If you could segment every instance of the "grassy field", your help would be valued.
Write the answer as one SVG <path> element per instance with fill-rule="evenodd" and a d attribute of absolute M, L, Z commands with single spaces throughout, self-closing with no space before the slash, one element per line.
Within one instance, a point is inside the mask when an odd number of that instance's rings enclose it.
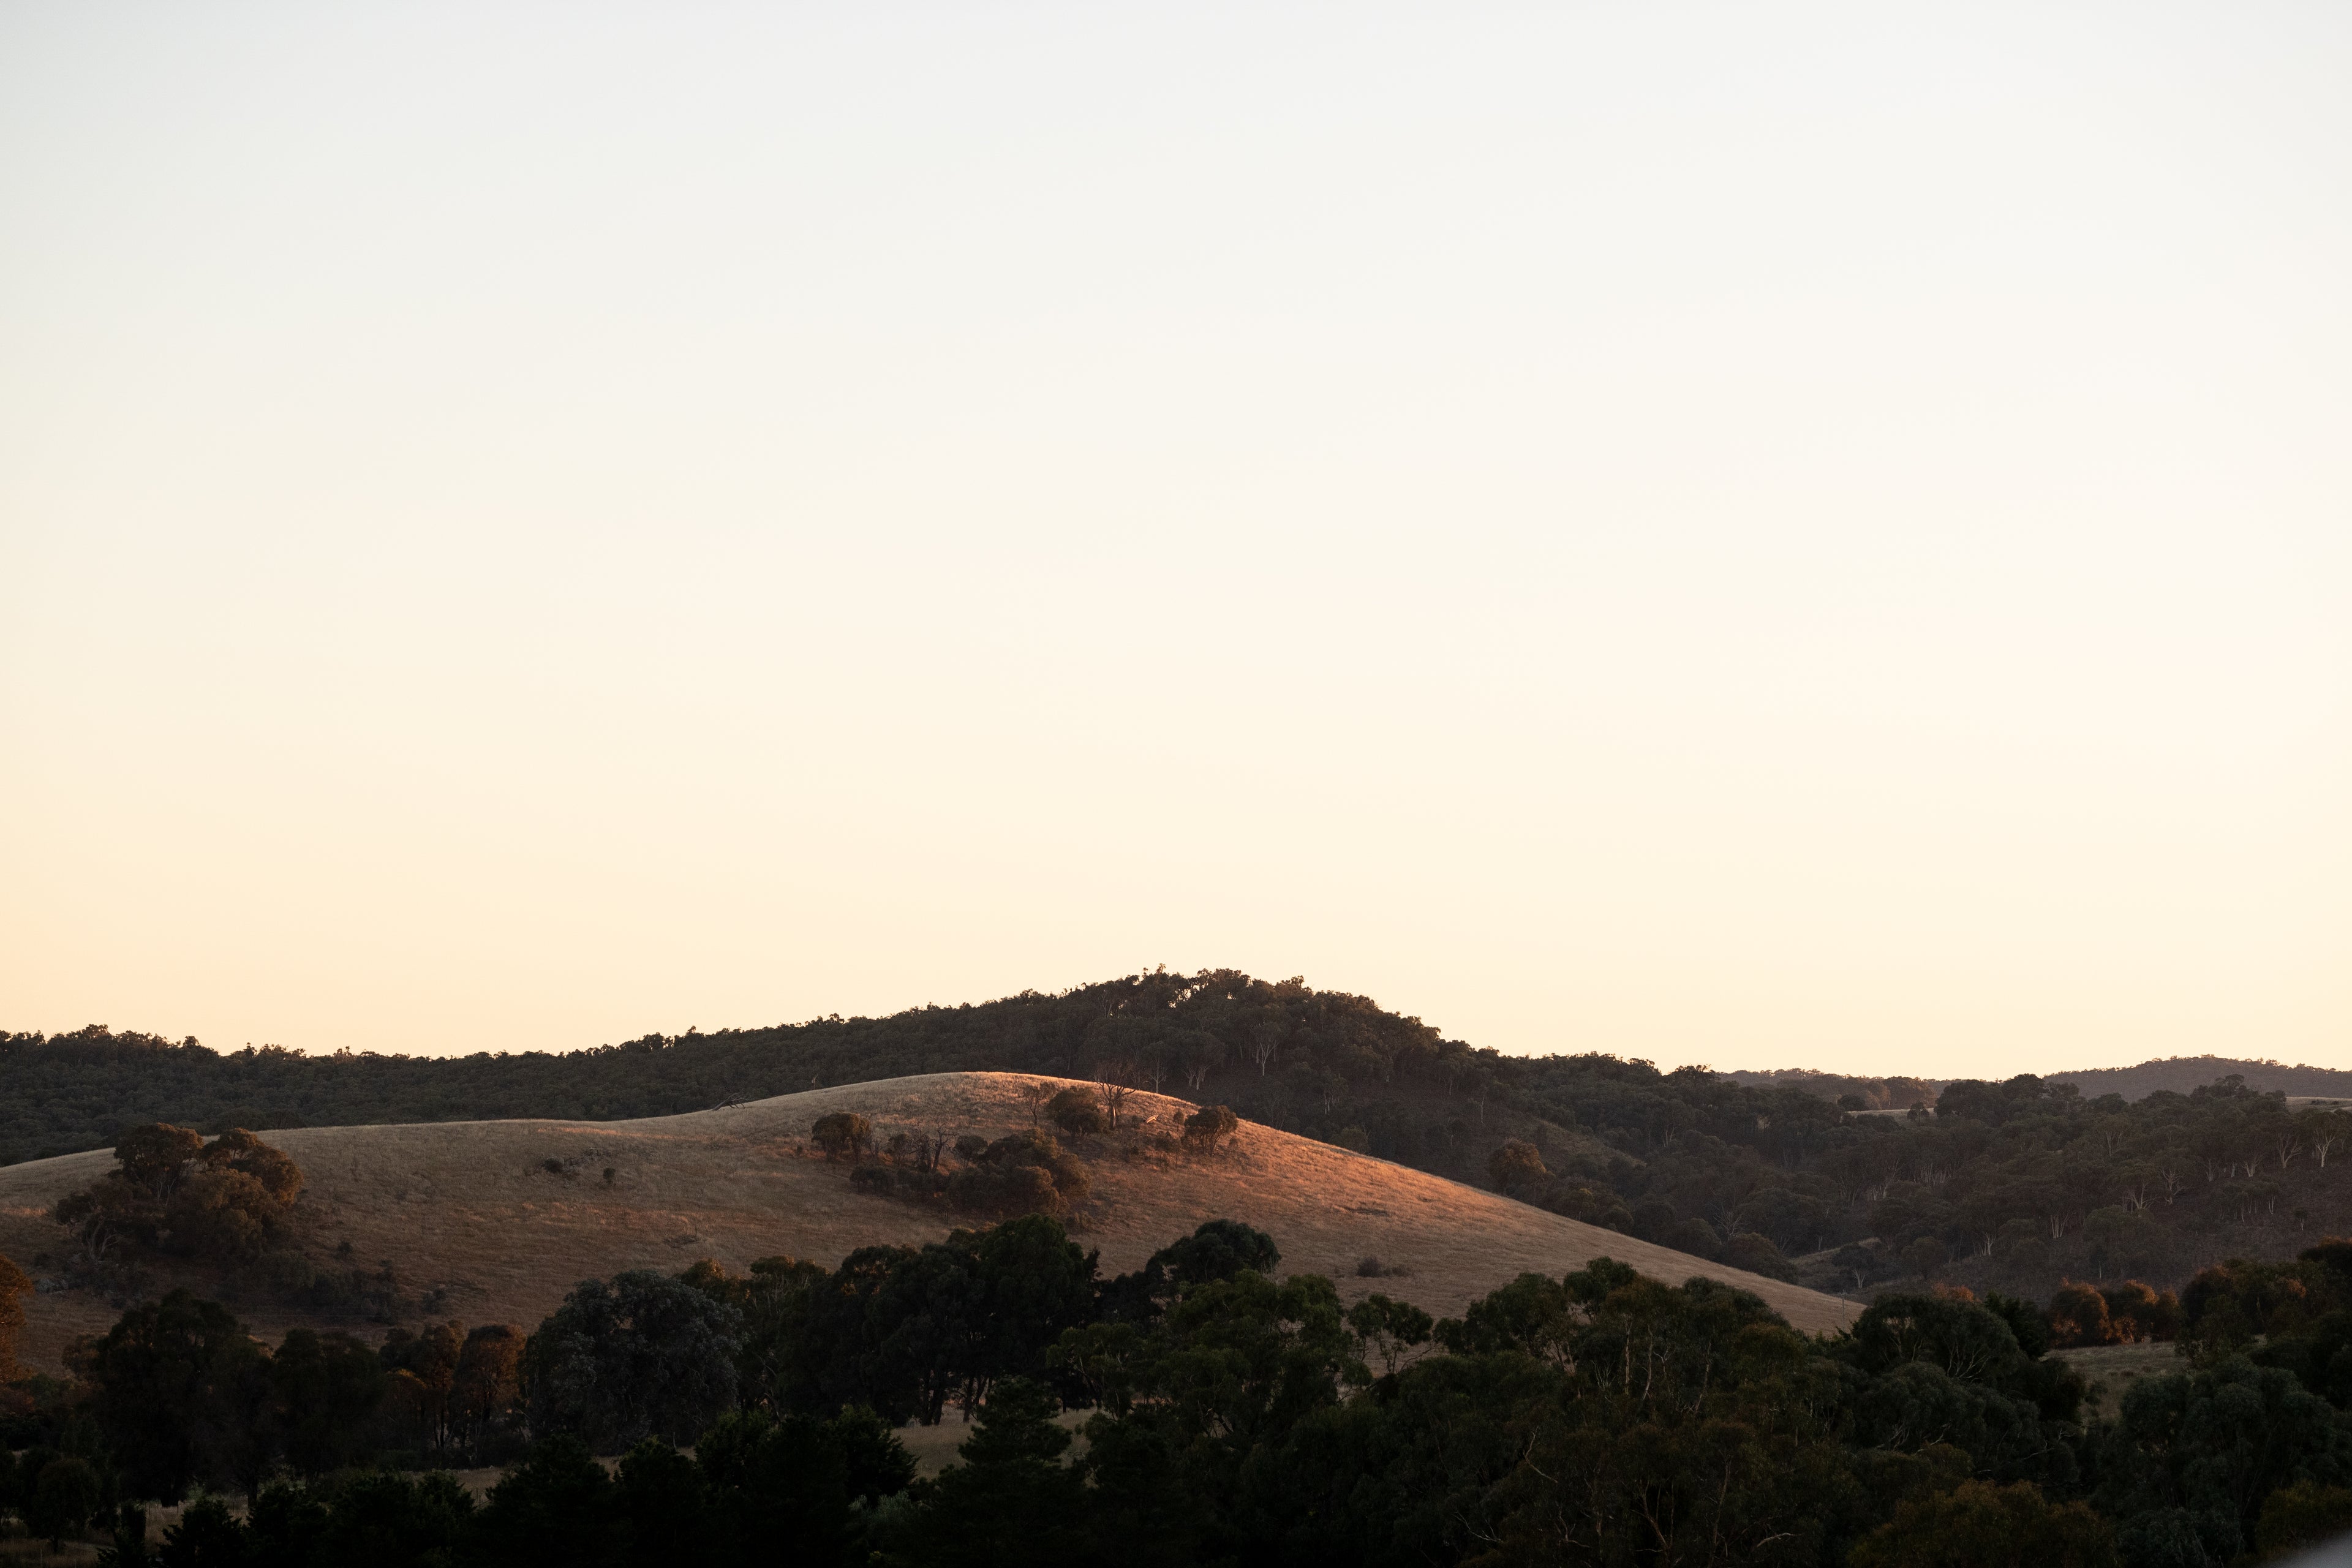
<path fill-rule="evenodd" d="M 2084 1419 L 2110 1418 L 2116 1415 L 2123 1396 L 2137 1381 L 2186 1370 L 2188 1363 L 2169 1342 L 2092 1347 L 2054 1352 L 2056 1357 L 2073 1365 L 2091 1380 L 2093 1397 L 2085 1405 Z"/>
<path fill-rule="evenodd" d="M 839 1110 L 866 1114 L 883 1138 L 897 1130 L 996 1135 L 1031 1124 L 1020 1076 L 941 1074 L 818 1089 L 698 1113 L 622 1122 L 508 1121 L 288 1130 L 268 1135 L 302 1164 L 309 1181 L 297 1209 L 301 1243 L 317 1258 L 393 1263 L 413 1299 L 439 1291 L 437 1317 L 533 1327 L 579 1279 L 639 1267 L 675 1271 L 706 1256 L 740 1271 L 754 1258 L 782 1253 L 832 1266 L 858 1245 L 938 1240 L 960 1217 L 945 1209 L 852 1192 L 845 1171 L 803 1146 L 814 1118 Z M 1228 1151 L 1211 1157 L 1122 1156 L 1110 1138 L 1079 1147 L 1094 1167 L 1094 1194 L 1071 1225 L 1109 1273 L 1135 1268 L 1155 1249 L 1213 1216 L 1241 1218 L 1273 1234 L 1283 1250 L 1283 1270 L 1329 1273 L 1350 1300 L 1378 1289 L 1448 1315 L 1528 1269 L 1556 1276 L 1605 1254 L 1669 1281 L 1706 1274 L 1754 1290 L 1807 1331 L 1843 1327 L 1859 1309 L 1840 1299 L 1733 1270 L 1411 1169 L 1246 1122 Z M 93 1152 L 0 1168 L 0 1250 L 43 1277 L 42 1254 L 63 1254 L 68 1241 L 45 1211 L 110 1168 L 110 1155 Z M 78 1288 L 27 1297 L 26 1361 L 48 1371 L 71 1336 L 105 1328 L 118 1313 L 106 1300 Z M 1174 1099 L 1139 1093 L 1131 1103 L 1146 1131 L 1172 1129 L 1192 1107 Z M 238 1301 L 240 1314 L 265 1336 L 310 1319 L 264 1302 Z M 200 1272 L 159 1269 L 151 1288 L 217 1285 Z M 1410 1273 L 1359 1279 L 1358 1261 L 1369 1256 Z"/>

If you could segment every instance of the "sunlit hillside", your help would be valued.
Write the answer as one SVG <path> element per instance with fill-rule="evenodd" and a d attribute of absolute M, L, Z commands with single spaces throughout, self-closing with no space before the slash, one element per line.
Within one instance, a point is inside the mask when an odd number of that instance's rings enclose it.
<path fill-rule="evenodd" d="M 409 1315 L 534 1325 L 578 1279 L 640 1267 L 675 1271 L 705 1256 L 739 1270 L 759 1257 L 785 1254 L 833 1264 L 859 1245 L 922 1243 L 967 1220 L 945 1208 L 853 1192 L 845 1166 L 824 1161 L 806 1142 L 815 1118 L 840 1110 L 865 1114 L 883 1138 L 897 1131 L 997 1135 L 1032 1123 L 1021 1087 L 1038 1080 L 999 1074 L 939 1074 L 820 1089 L 697 1113 L 620 1122 L 529 1121 L 289 1130 L 269 1136 L 300 1163 L 310 1180 L 297 1208 L 300 1243 L 314 1258 L 393 1265 Z M 1706 1274 L 1755 1291 L 1802 1329 L 1822 1331 L 1846 1323 L 1857 1309 L 1839 1299 L 1722 1267 L 1402 1166 L 1245 1122 L 1227 1150 L 1211 1156 L 1120 1152 L 1139 1140 L 1097 1138 L 1078 1146 L 1093 1167 L 1093 1193 L 1071 1222 L 1108 1273 L 1130 1269 L 1207 1217 L 1238 1217 L 1276 1236 L 1286 1270 L 1329 1273 L 1350 1299 L 1378 1289 L 1446 1314 L 1528 1269 L 1556 1276 L 1603 1254 L 1669 1280 Z M 94 1152 L 0 1168 L 0 1250 L 54 1278 L 68 1240 L 45 1215 L 51 1205 L 109 1169 L 109 1154 Z M 27 1360 L 48 1368 L 70 1336 L 104 1328 L 119 1310 L 89 1290 L 74 1288 L 28 1298 Z M 257 1293 L 229 1291 L 242 1316 L 265 1333 L 308 1320 Z M 1171 1098 L 1138 1093 L 1129 1107 L 1146 1139 L 1193 1108 Z M 1367 1257 L 1393 1273 L 1359 1275 Z M 225 1282 L 190 1273 L 188 1282 L 215 1289 Z M 161 1267 L 151 1289 L 178 1279 Z"/>

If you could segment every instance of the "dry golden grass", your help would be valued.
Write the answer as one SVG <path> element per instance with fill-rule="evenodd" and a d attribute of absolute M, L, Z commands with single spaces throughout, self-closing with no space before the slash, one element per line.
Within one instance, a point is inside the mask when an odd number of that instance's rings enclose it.
<path fill-rule="evenodd" d="M 526 1121 L 287 1130 L 268 1134 L 303 1165 L 309 1184 L 297 1208 L 304 1244 L 322 1259 L 346 1240 L 358 1262 L 393 1261 L 410 1292 L 446 1291 L 443 1317 L 534 1326 L 578 1280 L 641 1267 L 674 1271 L 704 1256 L 740 1271 L 755 1258 L 783 1253 L 833 1266 L 856 1246 L 934 1241 L 962 1220 L 950 1211 L 851 1192 L 845 1169 L 797 1151 L 815 1117 L 840 1110 L 866 1114 L 882 1137 L 899 1130 L 997 1135 L 1031 1123 L 1021 1076 L 936 1074 L 806 1091 L 722 1110 L 614 1123 Z M 1080 1150 L 1094 1164 L 1094 1195 L 1072 1225 L 1109 1272 L 1129 1270 L 1207 1218 L 1231 1216 L 1271 1232 L 1283 1250 L 1283 1271 L 1328 1273 L 1349 1300 L 1378 1289 L 1446 1316 L 1527 1270 L 1557 1276 L 1605 1254 L 1669 1282 L 1705 1274 L 1753 1291 L 1809 1332 L 1843 1328 L 1860 1310 L 1845 1300 L 1709 1263 L 1396 1164 L 1245 1122 L 1227 1152 L 1202 1158 L 1122 1160 L 1109 1138 Z M 110 1168 L 110 1153 L 92 1152 L 0 1168 L 0 1252 L 25 1261 L 68 1245 L 45 1211 Z M 89 1290 L 27 1297 L 26 1362 L 47 1371 L 73 1334 L 103 1329 L 118 1314 Z M 1150 1131 L 1172 1128 L 1190 1104 L 1139 1092 L 1129 1105 Z M 240 1315 L 268 1337 L 305 1320 L 282 1310 L 245 1306 Z M 1368 1254 L 1411 1274 L 1360 1279 L 1354 1268 Z M 566 1175 L 545 1170 L 549 1159 L 570 1163 Z"/>
<path fill-rule="evenodd" d="M 2092 1394 L 2084 1409 L 2084 1420 L 2115 1417 L 2125 1394 L 2136 1382 L 2188 1370 L 2189 1363 L 2172 1342 L 2145 1342 L 2054 1351 L 2052 1355 L 2071 1364 L 2091 1381 Z"/>

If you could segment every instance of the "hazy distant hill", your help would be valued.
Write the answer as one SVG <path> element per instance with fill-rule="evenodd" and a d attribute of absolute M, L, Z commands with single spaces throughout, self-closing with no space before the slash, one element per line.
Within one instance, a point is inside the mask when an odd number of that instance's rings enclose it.
<path fill-rule="evenodd" d="M 1906 1109 L 1918 1102 L 1933 1107 L 1946 1081 L 1906 1077 L 1877 1078 L 1831 1073 L 1801 1068 L 1761 1070 L 1734 1070 L 1719 1075 L 1747 1086 L 1766 1089 L 1795 1089 L 1833 1101 L 1850 1094 L 1859 1097 L 1867 1110 Z"/>
<path fill-rule="evenodd" d="M 2206 1055 L 2152 1060 L 2130 1067 L 2060 1071 L 2041 1075 L 2049 1083 L 2074 1083 L 2085 1101 L 2112 1092 L 2133 1101 L 2160 1090 L 2184 1094 L 2236 1074 L 2250 1090 L 2300 1096 L 2342 1096 L 2352 1100 L 2352 1071 Z M 1794 1088 L 1832 1101 L 1850 1093 L 1861 1098 L 1868 1109 L 1903 1109 L 1918 1102 L 1933 1108 L 1948 1080 L 1900 1077 L 1878 1078 L 1795 1068 L 1735 1071 L 1721 1075 L 1756 1088 Z"/>
<path fill-rule="evenodd" d="M 2131 1101 L 2160 1090 L 2185 1094 L 2234 1074 L 2241 1078 L 2247 1088 L 2261 1093 L 2276 1092 L 2294 1096 L 2352 1096 L 2352 1071 L 2300 1065 L 2289 1066 L 2268 1060 L 2243 1060 L 2207 1055 L 2151 1060 L 2132 1067 L 2065 1071 L 2043 1075 L 2052 1082 L 2074 1082 L 2085 1100 L 2114 1092 Z"/>

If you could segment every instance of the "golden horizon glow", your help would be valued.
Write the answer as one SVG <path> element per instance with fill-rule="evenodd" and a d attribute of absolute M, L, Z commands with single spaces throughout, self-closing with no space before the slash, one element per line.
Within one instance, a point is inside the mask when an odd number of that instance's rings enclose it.
<path fill-rule="evenodd" d="M 31 4 L 0 22 L 0 1030 L 110 1026 L 319 1051 L 536 1049 L 1049 990 L 1150 967 L 1230 966 L 1365 994 L 1475 1045 L 1757 1068 L 1993 1077 L 2209 1053 L 2352 1068 L 2352 15 L 2329 6 L 1996 8 L 1937 18 L 1858 5 L 1607 15 L 1522 8 L 885 6 L 827 10 L 233 6 L 114 13 Z"/>

